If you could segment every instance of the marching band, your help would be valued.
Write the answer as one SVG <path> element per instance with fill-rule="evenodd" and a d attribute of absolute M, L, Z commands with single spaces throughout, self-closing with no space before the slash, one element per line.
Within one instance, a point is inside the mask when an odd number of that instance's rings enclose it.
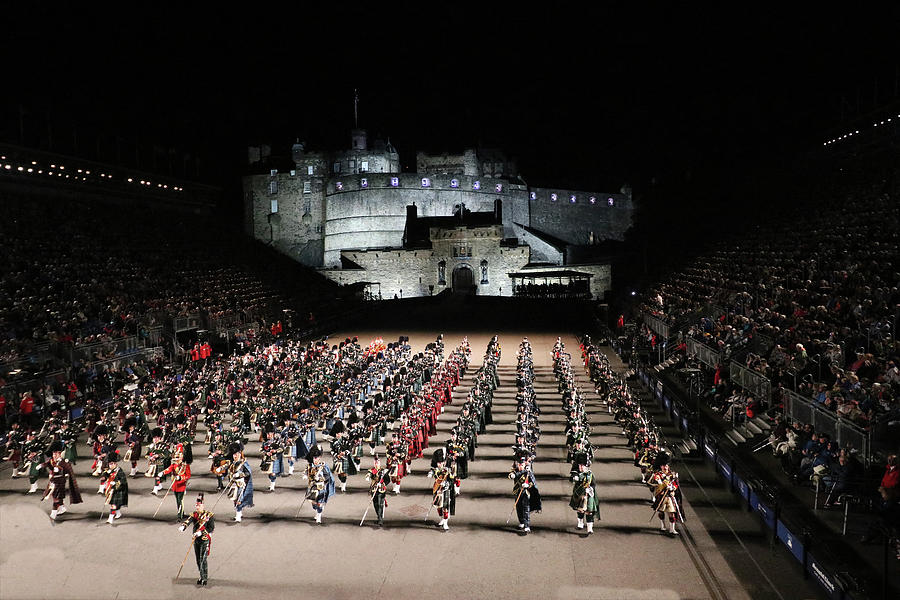
<path fill-rule="evenodd" d="M 196 424 L 203 418 L 211 474 L 216 478 L 218 495 L 233 502 L 235 523 L 242 522 L 244 510 L 254 506 L 253 472 L 244 450 L 251 434 L 260 433 L 260 472 L 267 476 L 271 494 L 279 478 L 294 475 L 295 461 L 306 458 L 305 487 L 297 518 L 308 501 L 318 525 L 337 487 L 346 492 L 348 478 L 364 472 L 371 500 L 359 525 L 374 508 L 376 526 L 383 526 L 388 492 L 400 495 L 401 483 L 437 433 L 437 423 L 469 368 L 471 349 L 466 338 L 446 356 L 442 335 L 420 352 L 413 353 L 407 338 L 388 344 L 377 338 L 364 348 L 355 337 L 330 346 L 325 340 L 303 344 L 290 340 L 226 360 L 191 366 L 181 375 L 148 380 L 132 394 L 119 393 L 108 407 L 87 406 L 86 423 L 93 460 L 90 474 L 98 476 L 110 525 L 120 519 L 128 502 L 128 477 L 138 477 L 138 465 L 145 459 L 144 476 L 155 480 L 151 493 L 160 496 L 167 478 L 172 478 L 165 495 L 172 491 L 182 529 L 192 524 L 200 585 L 206 585 L 215 503 L 206 511 L 201 492 L 193 512 L 185 514 L 184 499 L 191 476 L 191 446 L 196 443 Z M 583 362 L 602 400 L 627 437 L 643 482 L 649 486 L 662 531 L 677 535 L 676 522 L 684 522 L 678 478 L 660 447 L 658 432 L 604 356 L 586 339 L 582 346 Z M 446 532 L 478 447 L 478 438 L 493 422 L 492 400 L 500 381 L 497 369 L 501 354 L 499 338 L 492 338 L 446 441 L 433 452 L 428 476 L 433 478 L 430 512 L 436 511 L 436 527 Z M 79 426 L 55 411 L 38 434 L 13 424 L 6 447 L 16 475 L 27 472 L 31 486 L 28 493 L 36 493 L 38 480 L 45 475 L 50 479 L 41 500 L 52 496 L 51 521 L 66 511 L 66 499 L 74 505 L 82 501 L 73 468 Z M 576 529 L 590 535 L 601 516 L 596 474 L 591 470 L 595 449 L 590 440 L 591 425 L 569 354 L 559 338 L 550 353 L 565 418 L 566 456 L 572 488 L 568 506 L 577 513 Z M 521 535 L 531 532 L 531 516 L 543 508 L 534 468 L 541 433 L 540 412 L 534 387 L 534 360 L 529 339 L 524 337 L 517 351 L 515 439 L 510 473 L 515 500 L 507 524 L 515 511 Z M 360 464 L 367 444 L 373 457 L 373 467 L 365 471 Z M 117 433 L 123 434 L 124 457 L 120 455 L 116 442 Z M 330 458 L 327 462 L 319 436 L 329 442 Z M 131 462 L 127 476 L 121 464 Z M 376 449 L 384 446 L 383 462 Z"/>

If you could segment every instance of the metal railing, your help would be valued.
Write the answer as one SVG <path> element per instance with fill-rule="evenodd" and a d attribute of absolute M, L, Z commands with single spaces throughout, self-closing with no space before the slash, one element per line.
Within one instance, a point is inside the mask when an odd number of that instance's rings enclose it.
<path fill-rule="evenodd" d="M 190 314 L 192 315 L 181 316 L 173 318 L 171 322 L 173 329 L 176 333 L 179 332 L 194 329 L 198 329 L 203 327 L 203 321 L 200 314 Z"/>
<path fill-rule="evenodd" d="M 137 351 L 139 347 L 139 341 L 137 336 L 129 336 L 127 337 L 108 340 L 85 345 L 69 345 L 60 349 L 64 358 L 68 358 L 69 363 L 77 361 L 88 363 L 133 353 Z M 102 354 L 103 358 L 97 358 L 97 354 Z"/>
<path fill-rule="evenodd" d="M 650 329 L 665 339 L 669 339 L 670 330 L 669 326 L 659 318 L 645 312 L 643 315 L 644 322 Z"/>
<path fill-rule="evenodd" d="M 771 381 L 766 377 L 761 374 L 746 368 L 735 361 L 731 361 L 729 370 L 731 382 L 751 393 L 756 399 L 768 402 L 771 401 Z"/>
<path fill-rule="evenodd" d="M 696 356 L 703 363 L 715 369 L 720 363 L 722 356 L 721 352 L 693 338 L 686 338 L 686 344 L 688 353 Z"/>
<path fill-rule="evenodd" d="M 859 425 L 840 416 L 811 399 L 802 396 L 788 389 L 782 389 L 782 398 L 784 405 L 784 414 L 791 423 L 811 424 L 814 431 L 827 434 L 841 446 L 853 448 L 858 451 L 860 456 L 868 464 L 871 459 L 872 450 L 870 433 Z"/>

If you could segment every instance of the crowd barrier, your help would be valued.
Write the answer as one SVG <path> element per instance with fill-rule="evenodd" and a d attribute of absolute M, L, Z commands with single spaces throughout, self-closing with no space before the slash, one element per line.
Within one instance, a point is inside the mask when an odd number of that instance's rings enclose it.
<path fill-rule="evenodd" d="M 729 368 L 730 378 L 731 382 L 741 387 L 749 392 L 758 400 L 771 401 L 771 384 L 770 380 L 761 374 L 746 368 L 735 361 L 731 361 Z"/>
<path fill-rule="evenodd" d="M 828 434 L 831 439 L 837 442 L 843 447 L 849 447 L 855 449 L 859 454 L 859 458 L 869 465 L 872 453 L 870 433 L 855 423 L 839 416 L 834 412 L 820 405 L 816 401 L 803 397 L 788 389 L 782 389 L 782 397 L 785 417 L 792 423 L 811 424 L 814 431 Z"/>
<path fill-rule="evenodd" d="M 696 356 L 704 364 L 714 369 L 719 365 L 722 358 L 721 352 L 693 338 L 686 338 L 686 344 L 688 353 Z"/>
<path fill-rule="evenodd" d="M 201 315 L 197 314 L 176 317 L 172 319 L 173 332 L 179 332 L 194 329 L 199 329 L 203 327 L 203 321 Z"/>
<path fill-rule="evenodd" d="M 644 323 L 653 331 L 658 335 L 665 339 L 669 338 L 670 329 L 668 325 L 660 319 L 644 311 L 643 316 Z"/>

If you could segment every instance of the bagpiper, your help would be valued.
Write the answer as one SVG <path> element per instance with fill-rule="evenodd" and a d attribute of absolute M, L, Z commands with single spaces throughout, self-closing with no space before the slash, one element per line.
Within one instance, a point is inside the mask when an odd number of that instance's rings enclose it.
<path fill-rule="evenodd" d="M 320 445 L 315 445 L 307 455 L 308 464 L 307 475 L 309 482 L 306 498 L 310 500 L 316 513 L 315 522 L 321 524 L 324 508 L 330 498 L 335 492 L 333 475 L 331 471 L 322 459 L 322 449 Z"/>
<path fill-rule="evenodd" d="M 122 429 L 125 431 L 124 442 L 128 447 L 125 456 L 125 460 L 131 462 L 131 470 L 128 476 L 136 477 L 138 462 L 141 458 L 142 446 L 142 437 L 137 427 L 137 422 L 134 416 L 126 419 Z"/>
<path fill-rule="evenodd" d="M 103 474 L 101 480 L 104 486 L 104 491 L 106 502 L 110 508 L 107 523 L 112 525 L 115 519 L 121 518 L 122 514 L 121 510 L 128 505 L 128 483 L 127 478 L 123 470 L 119 468 L 120 456 L 118 450 L 112 449 L 107 454 L 108 469 Z"/>
<path fill-rule="evenodd" d="M 406 469 L 408 456 L 405 444 L 397 438 L 395 433 L 392 433 L 392 440 L 388 445 L 386 449 L 387 455 L 387 467 L 389 472 L 390 480 L 393 485 L 393 494 L 399 494 L 401 482 L 406 473 Z"/>
<path fill-rule="evenodd" d="M 383 527 L 384 509 L 387 504 L 386 500 L 387 484 L 390 478 L 388 469 L 381 466 L 379 457 L 376 453 L 374 457 L 374 463 L 372 469 L 369 470 L 366 476 L 366 480 L 370 482 L 370 487 L 369 492 L 375 509 L 377 520 L 377 526 Z"/>
<path fill-rule="evenodd" d="M 232 444 L 229 450 L 232 457 L 232 462 L 229 466 L 229 484 L 227 494 L 234 504 L 235 510 L 234 521 L 241 522 L 243 509 L 254 506 L 253 501 L 253 486 L 251 469 L 245 458 L 241 445 L 237 442 Z"/>
<path fill-rule="evenodd" d="M 586 533 L 592 534 L 595 519 L 600 519 L 599 504 L 594 483 L 594 477 L 585 459 L 578 463 L 578 473 L 571 477 L 574 483 L 573 490 L 569 505 L 577 514 L 577 530 L 587 528 Z"/>
<path fill-rule="evenodd" d="M 191 477 L 191 466 L 184 461 L 184 448 L 182 444 L 178 444 L 173 455 L 171 464 L 159 474 L 152 492 L 151 493 L 157 496 L 167 475 L 172 475 L 173 479 L 171 486 L 171 490 L 175 496 L 177 511 L 177 519 L 183 519 L 185 514 L 183 502 L 186 491 L 187 482 Z"/>
<path fill-rule="evenodd" d="M 520 459 L 515 462 L 513 468 L 508 477 L 513 480 L 513 492 L 516 496 L 515 508 L 519 522 L 518 528 L 526 534 L 530 532 L 530 515 L 531 511 L 539 512 L 542 507 L 540 492 L 537 487 L 535 478 L 526 460 Z"/>
<path fill-rule="evenodd" d="M 681 495 L 678 480 L 678 474 L 672 470 L 667 462 L 661 466 L 659 471 L 651 477 L 650 483 L 654 488 L 655 497 L 653 510 L 657 513 L 660 523 L 660 530 L 672 535 L 679 534 L 675 527 L 677 518 L 684 522 L 684 515 L 681 509 Z"/>
<path fill-rule="evenodd" d="M 434 477 L 432 492 L 433 496 L 432 504 L 437 510 L 440 519 L 436 525 L 445 531 L 449 530 L 449 517 L 451 513 L 451 508 L 455 508 L 453 468 L 451 464 L 452 460 L 444 454 L 444 448 L 439 448 L 435 453 L 432 460 L 433 467 L 428 473 L 428 478 Z"/>
<path fill-rule="evenodd" d="M 340 482 L 340 488 L 342 492 L 346 492 L 347 476 L 358 474 L 356 463 L 352 456 L 353 442 L 349 439 L 347 430 L 341 421 L 336 421 L 331 430 L 334 439 L 331 444 L 332 462 L 332 473 L 337 476 Z"/>
<path fill-rule="evenodd" d="M 270 424 L 265 431 L 266 439 L 261 446 L 261 458 L 260 471 L 268 476 L 269 482 L 269 491 L 274 492 L 278 476 L 284 472 L 283 459 L 284 448 L 280 438 L 280 434 L 276 433 Z"/>
<path fill-rule="evenodd" d="M 165 470 L 169 465 L 171 461 L 171 455 L 169 443 L 165 440 L 163 428 L 157 427 L 151 431 L 151 436 L 152 442 L 149 447 L 147 455 L 148 465 L 143 476 L 155 478 L 158 472 Z"/>
<path fill-rule="evenodd" d="M 72 504 L 82 503 L 82 499 L 72 465 L 67 460 L 63 459 L 64 445 L 61 441 L 54 441 L 48 451 L 50 458 L 45 464 L 45 468 L 49 475 L 48 485 L 41 499 L 42 501 L 51 495 L 53 499 L 53 505 L 50 515 L 51 520 L 56 520 L 57 516 L 66 512 L 65 500 L 67 492 Z"/>
<path fill-rule="evenodd" d="M 185 531 L 188 525 L 192 525 L 193 544 L 199 575 L 196 585 L 208 585 L 208 558 L 211 548 L 211 536 L 215 527 L 214 514 L 204 508 L 204 494 L 200 491 L 195 504 L 195 510 L 184 521 L 180 527 L 180 531 Z"/>
<path fill-rule="evenodd" d="M 41 441 L 34 439 L 34 431 L 28 430 L 27 437 L 22 452 L 25 470 L 29 476 L 30 487 L 27 493 L 32 494 L 37 492 L 38 485 L 38 481 L 44 468 L 42 457 Z"/>
<path fill-rule="evenodd" d="M 107 437 L 108 433 L 108 427 L 103 424 L 99 424 L 94 429 L 93 433 L 94 439 L 92 443 L 92 452 L 94 460 L 91 468 L 93 476 L 99 476 L 107 467 L 106 461 L 107 457 L 108 447 Z M 97 493 L 101 493 L 100 489 Z"/>

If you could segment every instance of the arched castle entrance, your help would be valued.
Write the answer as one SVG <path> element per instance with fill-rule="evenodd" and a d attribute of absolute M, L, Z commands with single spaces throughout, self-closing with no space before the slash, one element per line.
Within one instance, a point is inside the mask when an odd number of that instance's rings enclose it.
<path fill-rule="evenodd" d="M 452 288 L 454 293 L 471 294 L 475 294 L 474 271 L 466 264 L 461 264 L 454 268 L 452 275 Z"/>

